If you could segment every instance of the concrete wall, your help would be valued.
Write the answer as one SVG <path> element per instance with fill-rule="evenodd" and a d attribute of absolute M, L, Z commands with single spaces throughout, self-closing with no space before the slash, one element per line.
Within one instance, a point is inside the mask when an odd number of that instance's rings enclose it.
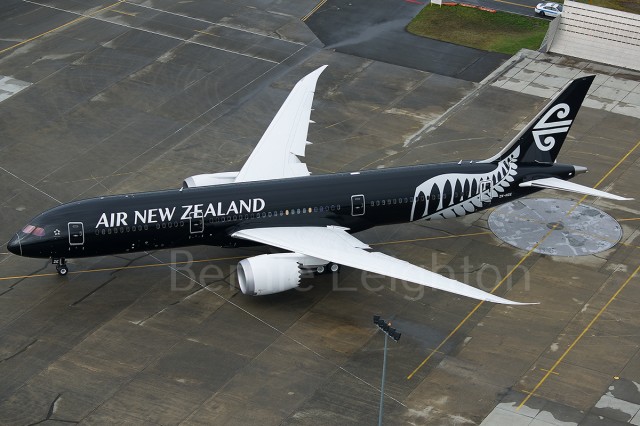
<path fill-rule="evenodd" d="M 553 43 L 547 49 L 551 52 L 640 71 L 640 15 L 617 11 L 568 0 L 564 1 L 564 10 L 554 34 L 550 37 Z M 550 32 L 556 26 L 551 25 Z"/>

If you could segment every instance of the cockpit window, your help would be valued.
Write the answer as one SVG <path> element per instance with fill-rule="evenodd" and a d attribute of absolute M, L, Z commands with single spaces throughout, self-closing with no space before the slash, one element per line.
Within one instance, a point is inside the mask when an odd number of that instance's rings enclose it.
<path fill-rule="evenodd" d="M 23 233 L 28 234 L 32 234 L 36 236 L 40 236 L 41 237 L 45 235 L 45 232 L 43 228 L 34 226 L 35 225 L 26 225 L 22 230 Z"/>

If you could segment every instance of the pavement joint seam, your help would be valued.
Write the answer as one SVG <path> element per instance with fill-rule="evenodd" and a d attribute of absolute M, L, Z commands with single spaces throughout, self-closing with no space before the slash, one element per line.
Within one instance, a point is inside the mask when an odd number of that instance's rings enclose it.
<path fill-rule="evenodd" d="M 528 401 L 532 395 L 536 393 L 540 387 L 544 384 L 550 375 L 555 372 L 555 370 L 564 359 L 579 342 L 606 310 L 609 306 L 626 287 L 631 280 L 640 272 L 640 264 L 634 271 L 617 290 L 583 330 L 574 340 L 553 365 L 549 370 L 530 392 L 527 392 L 527 395 L 518 406 L 516 410 L 521 409 Z"/>
<path fill-rule="evenodd" d="M 407 377 L 408 381 L 431 359 L 436 350 L 440 350 L 460 329 L 470 318 L 485 302 L 480 300 L 469 313 L 443 340 Z M 540 241 L 535 244 L 506 275 L 490 292 L 492 294 L 501 287 L 504 282 L 513 274 L 520 265 L 534 253 L 538 246 L 550 236 L 556 228 L 558 224 L 555 224 Z M 611 168 L 594 186 L 594 188 L 599 187 L 605 179 L 623 163 L 640 145 L 640 140 Z M 566 215 L 570 215 L 588 196 L 584 195 Z"/>

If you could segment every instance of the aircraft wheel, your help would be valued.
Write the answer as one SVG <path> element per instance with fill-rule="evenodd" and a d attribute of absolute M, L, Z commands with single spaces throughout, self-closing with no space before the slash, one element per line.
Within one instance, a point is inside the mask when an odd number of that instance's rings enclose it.
<path fill-rule="evenodd" d="M 319 274 L 323 274 L 325 271 L 325 266 L 323 265 L 316 267 L 316 273 Z"/>
<path fill-rule="evenodd" d="M 59 275 L 64 276 L 68 274 L 68 267 L 65 265 L 58 265 L 57 264 L 56 269 Z"/>
<path fill-rule="evenodd" d="M 332 273 L 336 273 L 339 272 L 340 268 L 340 265 L 333 263 L 330 265 L 330 269 Z"/>

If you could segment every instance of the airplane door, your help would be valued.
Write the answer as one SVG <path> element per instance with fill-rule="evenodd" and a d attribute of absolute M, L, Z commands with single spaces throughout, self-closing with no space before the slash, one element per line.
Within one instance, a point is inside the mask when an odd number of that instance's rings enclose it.
<path fill-rule="evenodd" d="M 482 202 L 485 203 L 489 203 L 491 200 L 491 181 L 489 180 L 482 180 L 480 183 L 480 197 Z"/>
<path fill-rule="evenodd" d="M 68 225 L 69 244 L 72 246 L 78 246 L 84 244 L 84 228 L 82 222 L 69 222 Z"/>
<path fill-rule="evenodd" d="M 352 216 L 359 216 L 364 215 L 365 211 L 365 199 L 364 195 L 360 194 L 361 195 L 352 195 L 351 198 Z"/>
<path fill-rule="evenodd" d="M 190 233 L 193 234 L 198 234 L 203 233 L 204 227 L 204 221 L 203 217 L 191 217 L 190 220 Z"/>

